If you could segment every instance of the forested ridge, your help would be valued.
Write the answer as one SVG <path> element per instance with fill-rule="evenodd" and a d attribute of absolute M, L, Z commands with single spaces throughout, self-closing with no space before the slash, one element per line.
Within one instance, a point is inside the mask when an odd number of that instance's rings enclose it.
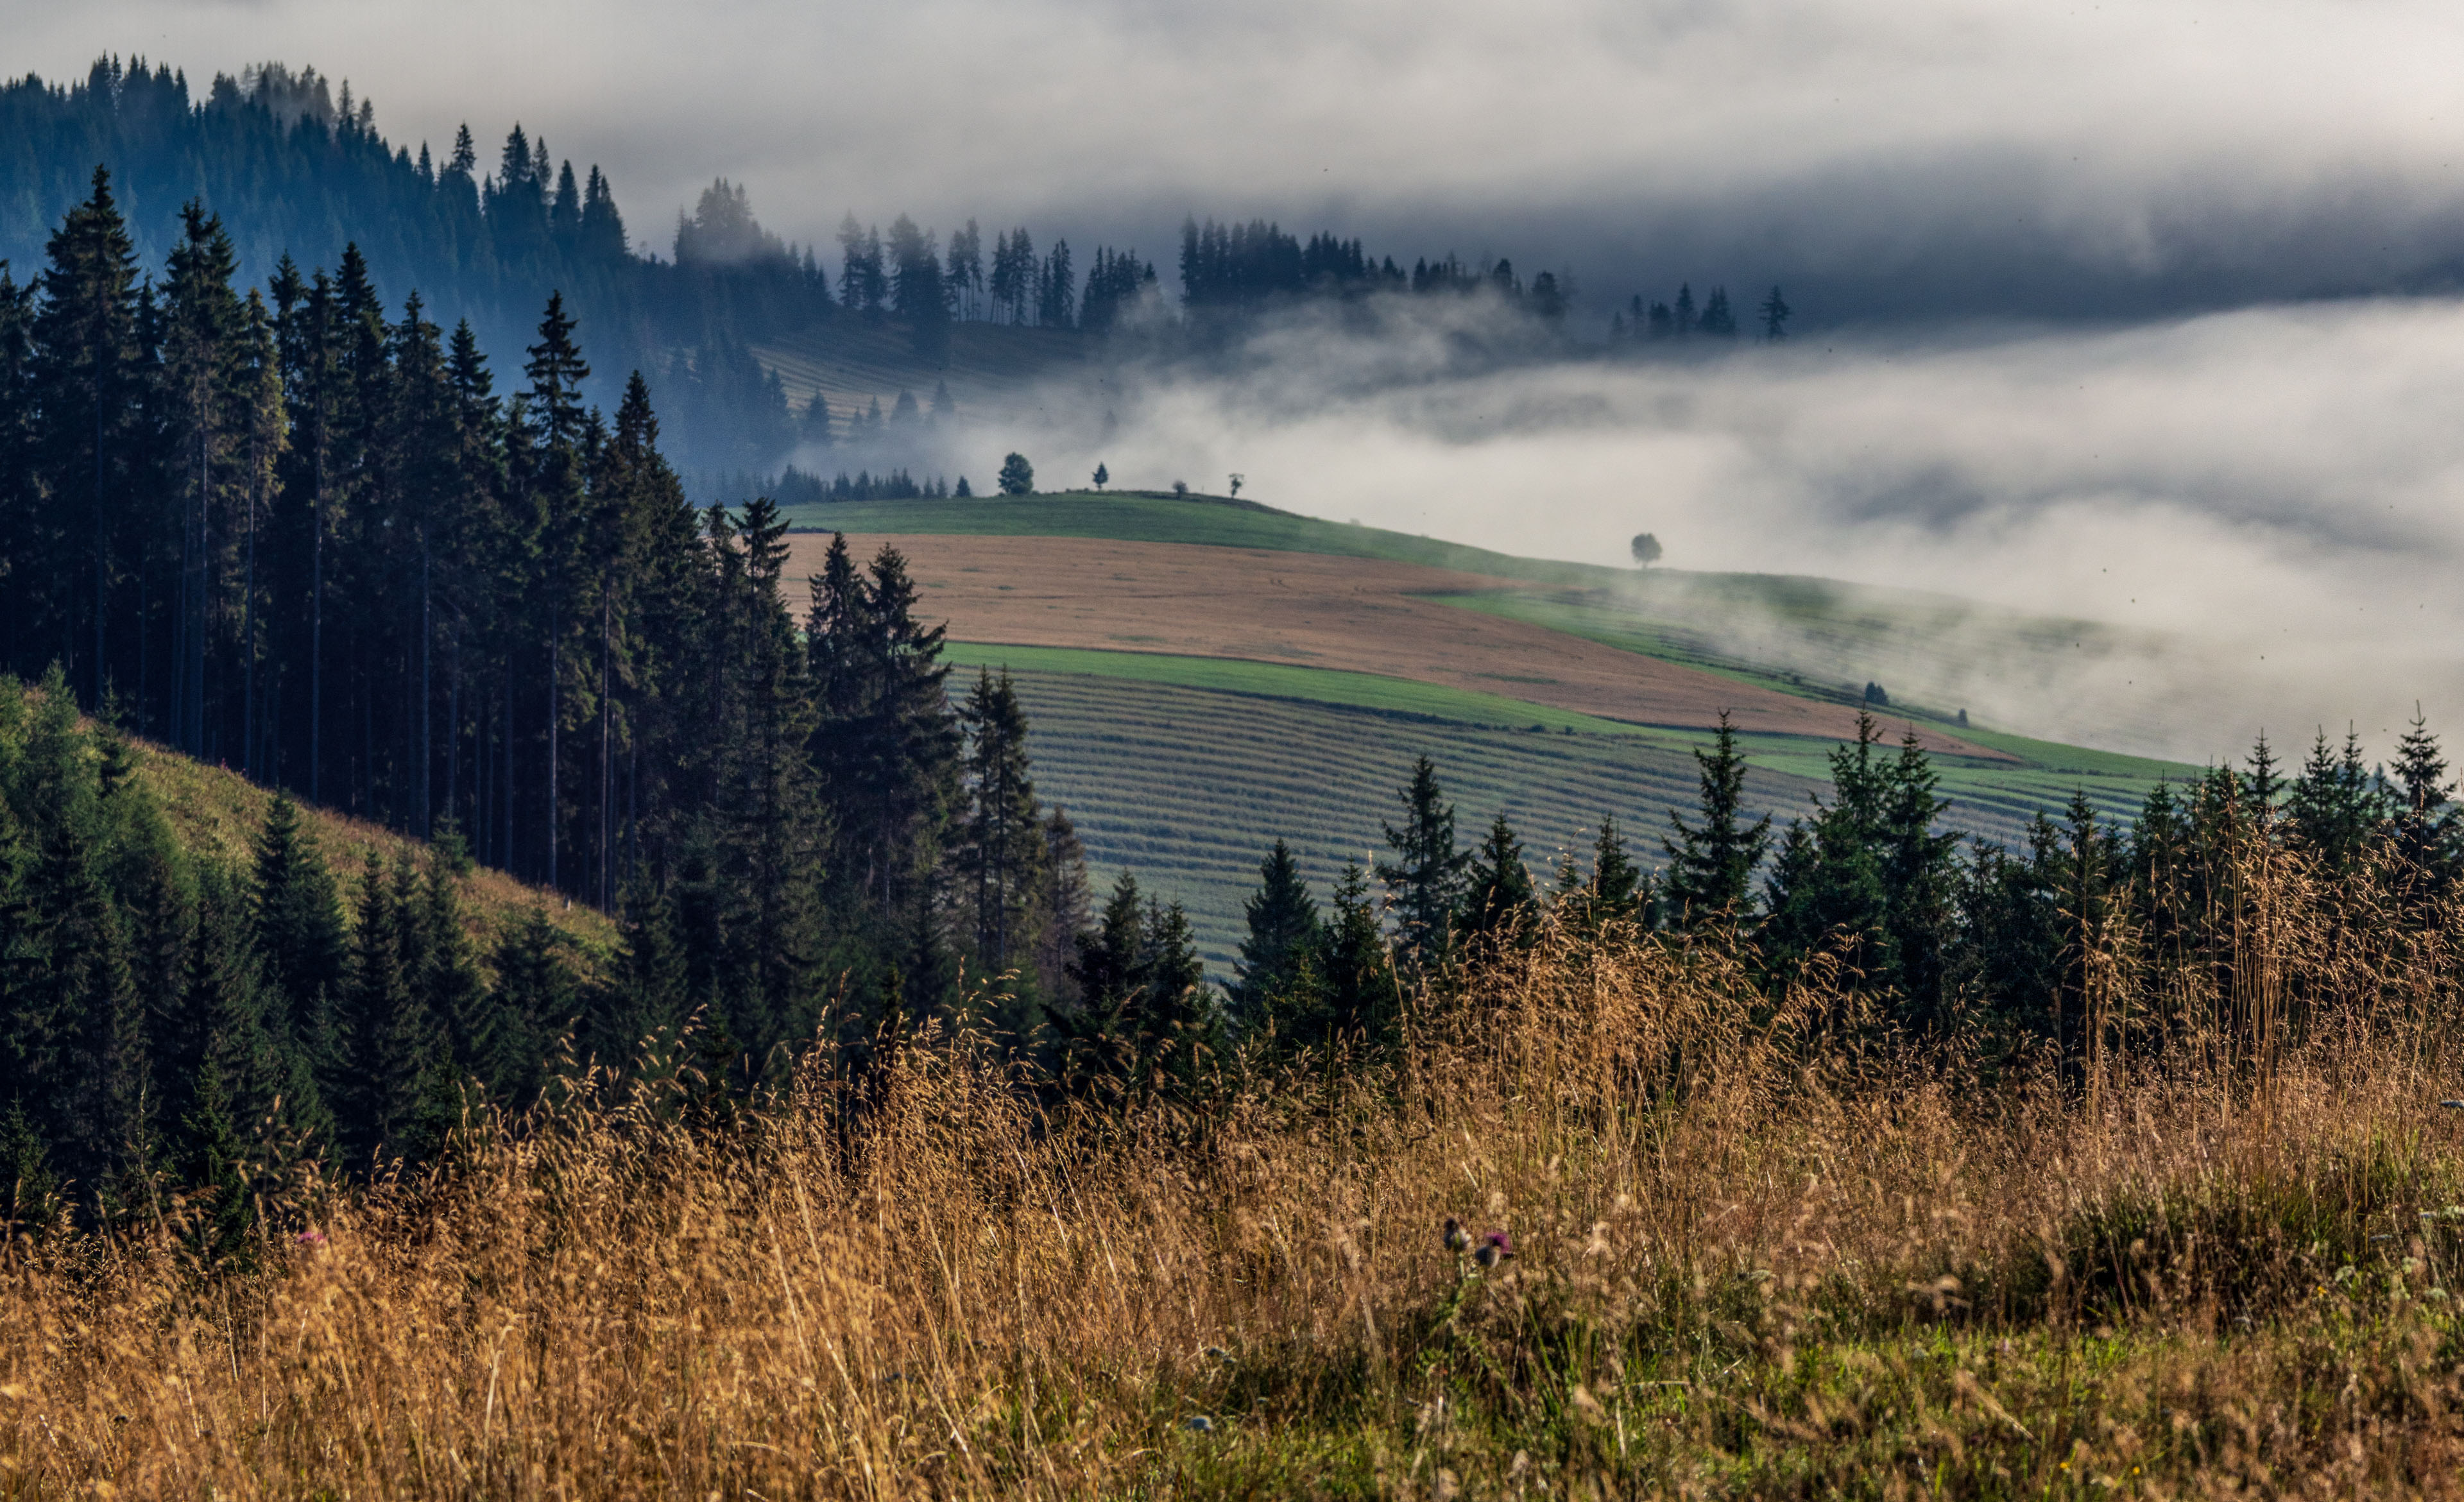
<path fill-rule="evenodd" d="M 216 77 L 198 95 L 170 65 L 104 56 L 80 80 L 55 85 L 31 75 L 0 85 L 0 263 L 35 267 L 59 214 L 85 194 L 97 166 L 110 169 L 130 241 L 151 266 L 181 243 L 183 208 L 197 204 L 227 226 L 237 269 L 251 281 L 273 281 L 283 261 L 339 269 L 353 250 L 367 285 L 391 307 L 416 290 L 440 324 L 470 323 L 485 348 L 519 348 L 551 291 L 589 332 L 603 372 L 584 390 L 604 406 L 620 399 L 619 370 L 643 372 L 665 418 L 670 454 L 701 499 L 736 498 L 724 475 L 773 473 L 799 453 L 808 470 L 826 450 L 854 471 L 915 462 L 878 412 L 835 411 L 821 398 L 793 399 L 751 351 L 764 338 L 887 324 L 901 330 L 923 390 L 950 360 L 953 325 L 973 320 L 1060 331 L 1095 344 L 1121 335 L 1125 352 L 1202 354 L 1257 313 L 1315 299 L 1345 301 L 1382 292 L 1485 298 L 1525 315 L 1545 344 L 1564 324 L 1574 291 L 1561 273 L 1520 276 L 1509 261 L 1419 255 L 1409 268 L 1328 232 L 1302 238 L 1267 221 L 1188 220 L 1180 229 L 1177 298 L 1165 296 L 1154 263 L 1130 247 L 1072 248 L 1065 236 L 1040 242 L 1027 226 L 983 231 L 972 218 L 941 234 L 899 213 L 886 230 L 847 213 L 834 234 L 837 267 L 762 227 L 742 186 L 714 180 L 664 244 L 626 220 L 607 174 L 553 155 L 546 139 L 516 122 L 492 153 L 463 125 L 451 143 L 394 143 L 379 130 L 375 103 L 310 69 L 268 63 Z M 1680 343 L 1737 335 L 1724 289 L 1697 314 L 1690 286 L 1648 320 L 1637 297 L 1632 334 Z M 1760 329 L 1777 338 L 1789 313 L 1774 288 Z M 1620 311 L 1612 342 L 1629 332 Z"/>

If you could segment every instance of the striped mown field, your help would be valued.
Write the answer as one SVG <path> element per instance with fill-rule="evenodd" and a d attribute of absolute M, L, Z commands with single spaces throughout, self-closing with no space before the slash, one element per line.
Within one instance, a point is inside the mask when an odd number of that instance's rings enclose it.
<path fill-rule="evenodd" d="M 1485 722 L 1477 705 L 1463 718 L 1029 666 L 1037 658 L 1019 649 L 954 643 L 949 656 L 964 664 L 1008 664 L 1030 722 L 1038 795 L 1067 807 L 1088 848 L 1090 874 L 1101 888 L 1126 868 L 1153 892 L 1186 904 L 1211 973 L 1228 979 L 1260 854 L 1278 837 L 1289 839 L 1321 898 L 1344 859 L 1384 854 L 1380 823 L 1397 815 L 1397 795 L 1417 755 L 1430 755 L 1458 811 L 1459 836 L 1469 845 L 1502 810 L 1524 841 L 1529 862 L 1543 877 L 1566 850 L 1587 851 L 1604 812 L 1618 819 L 1633 855 L 1656 865 L 1670 807 L 1691 810 L 1698 791 L 1691 747 L 1708 739 L 1680 732 L 1579 730 Z M 2156 772 L 2014 770 L 1942 763 L 1953 827 L 2009 842 L 2037 808 L 2060 806 L 2077 786 L 2107 813 L 2134 808 Z M 1749 737 L 1750 802 L 1785 823 L 1825 790 L 1822 743 L 1796 737 Z"/>

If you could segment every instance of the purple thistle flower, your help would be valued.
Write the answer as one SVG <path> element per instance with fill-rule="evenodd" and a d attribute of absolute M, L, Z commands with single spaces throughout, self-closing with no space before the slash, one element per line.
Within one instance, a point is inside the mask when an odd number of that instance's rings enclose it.
<path fill-rule="evenodd" d="M 1492 1268 L 1500 1261 L 1510 1259 L 1515 1255 L 1509 1234 L 1502 1230 L 1492 1230 L 1485 1235 L 1479 1248 L 1474 1253 L 1474 1260 L 1484 1269 Z"/>
<path fill-rule="evenodd" d="M 1447 1250 L 1459 1254 L 1468 1249 L 1471 1244 L 1469 1234 L 1457 1217 L 1449 1216 L 1443 1221 L 1442 1233 L 1443 1244 Z"/>

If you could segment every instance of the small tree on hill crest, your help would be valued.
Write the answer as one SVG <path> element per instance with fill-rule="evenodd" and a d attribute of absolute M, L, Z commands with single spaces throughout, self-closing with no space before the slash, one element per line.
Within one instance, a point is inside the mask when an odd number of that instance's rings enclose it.
<path fill-rule="evenodd" d="M 1642 533 L 1634 537 L 1631 543 L 1631 553 L 1636 564 L 1646 568 L 1662 557 L 1663 549 L 1654 534 Z"/>
<path fill-rule="evenodd" d="M 998 488 L 1005 496 L 1023 496 L 1032 493 L 1034 486 L 1034 475 L 1031 464 L 1023 454 L 1014 452 L 1006 455 L 997 479 Z"/>
<path fill-rule="evenodd" d="M 1091 477 L 1095 487 L 1099 492 L 1108 483 L 1111 477 L 1107 467 L 1100 461 Z"/>

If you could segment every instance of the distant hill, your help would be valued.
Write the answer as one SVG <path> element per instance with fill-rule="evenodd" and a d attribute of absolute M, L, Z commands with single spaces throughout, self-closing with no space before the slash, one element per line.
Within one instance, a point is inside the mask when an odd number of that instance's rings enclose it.
<path fill-rule="evenodd" d="M 1749 801 L 1785 824 L 1828 791 L 1828 756 L 1854 723 L 1874 652 L 1939 630 L 1938 651 L 2065 649 L 2090 629 L 1929 595 L 1781 576 L 1654 574 L 1525 558 L 1391 531 L 1318 520 L 1227 497 L 1072 493 L 1025 497 L 835 504 L 797 508 L 799 525 L 846 531 L 861 552 L 888 541 L 908 551 L 928 617 L 949 620 L 957 680 L 978 668 L 1009 669 L 1031 718 L 1039 795 L 1069 807 L 1098 878 L 1121 869 L 1187 905 L 1208 964 L 1228 974 L 1262 850 L 1287 837 L 1321 890 L 1346 856 L 1372 857 L 1414 756 L 1430 754 L 1456 803 L 1464 839 L 1505 811 L 1541 867 L 1594 837 L 1601 815 L 1617 816 L 1636 855 L 1655 864 L 1670 808 L 1691 808 L 1698 792 L 1694 756 L 1718 707 L 1748 709 Z M 2127 818 L 2158 781 L 2185 782 L 2198 767 L 2016 736 L 1959 720 L 1958 708 L 1893 697 L 1873 708 L 1888 740 L 1913 725 L 1934 745 L 1949 828 L 2008 844 L 2080 792 L 2104 818 Z M 821 538 L 792 539 L 791 574 L 818 567 Z M 1328 571 L 1310 562 L 1331 557 L 1375 566 Z"/>

